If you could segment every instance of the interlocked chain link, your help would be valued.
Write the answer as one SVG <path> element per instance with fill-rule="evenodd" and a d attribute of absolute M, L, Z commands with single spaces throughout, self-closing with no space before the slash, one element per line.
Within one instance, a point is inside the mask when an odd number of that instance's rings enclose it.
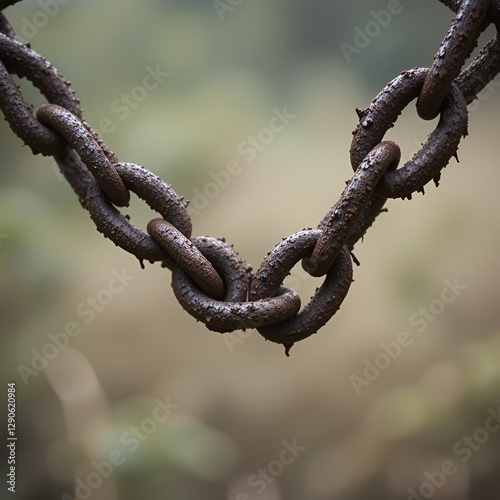
<path fill-rule="evenodd" d="M 467 135 L 467 106 L 500 71 L 500 0 L 439 0 L 457 14 L 430 67 L 406 70 L 384 88 L 366 109 L 356 109 L 359 118 L 350 151 L 353 174 L 341 196 L 315 229 L 306 229 L 283 239 L 266 257 L 256 273 L 224 240 L 207 237 L 191 238 L 192 226 L 186 201 L 158 177 L 139 165 L 120 162 L 84 120 L 79 102 L 69 84 L 51 64 L 27 45 L 19 42 L 9 21 L 0 12 L 0 108 L 14 133 L 37 154 L 52 156 L 101 233 L 141 261 L 158 262 L 171 270 L 174 294 L 186 311 L 213 331 L 226 332 L 256 328 L 265 339 L 285 345 L 287 356 L 292 344 L 317 332 L 338 311 L 352 283 L 353 248 L 382 211 L 388 198 L 411 198 L 414 192 L 424 192 L 424 186 L 432 180 L 438 185 L 442 170 L 456 154 L 461 138 Z M 404 108 L 415 98 L 418 115 L 425 121 L 440 116 L 438 124 L 418 153 L 402 167 L 398 167 L 401 154 L 397 144 L 382 140 Z M 304 309 L 297 293 L 281 283 L 299 261 L 312 276 L 325 276 L 324 282 Z M 128 206 L 131 190 L 161 216 L 150 221 L 146 233 L 134 226 L 118 208 Z M 42 105 L 33 117 L 32 106 L 25 102 L 10 74 L 27 78 L 45 97 L 49 104 Z M 479 35 L 492 23 L 498 32 L 466 69 L 462 66 L 477 45 Z M 0 0 L 1 10 L 20 0 Z"/>

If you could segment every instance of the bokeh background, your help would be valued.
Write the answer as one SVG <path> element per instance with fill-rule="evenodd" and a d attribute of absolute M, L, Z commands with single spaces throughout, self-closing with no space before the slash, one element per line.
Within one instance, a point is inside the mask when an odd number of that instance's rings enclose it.
<path fill-rule="evenodd" d="M 437 190 L 432 186 L 411 201 L 394 200 L 354 251 L 362 266 L 355 268 L 355 282 L 340 311 L 318 334 L 296 345 L 286 359 L 282 347 L 265 341 L 255 332 L 238 338 L 214 334 L 181 310 L 171 291 L 169 271 L 148 263 L 143 271 L 136 260 L 101 236 L 50 158 L 34 157 L 3 121 L 0 125 L 0 292 L 2 380 L 17 382 L 17 498 L 166 499 L 358 500 L 410 498 L 410 487 L 427 499 L 498 499 L 500 494 L 500 433 L 482 431 L 489 416 L 500 408 L 499 201 L 498 119 L 500 91 L 493 85 L 471 107 L 469 134 L 459 149 L 459 163 L 452 159 Z M 354 107 L 366 107 L 387 82 L 406 69 L 430 65 L 454 15 L 437 1 L 419 2 L 292 0 L 220 2 L 222 20 L 211 0 L 59 1 L 25 0 L 5 11 L 21 39 L 50 60 L 74 86 L 88 122 L 99 129 L 103 119 L 111 120 L 113 131 L 101 135 L 122 161 L 137 162 L 169 182 L 179 194 L 193 200 L 230 161 L 238 161 L 243 170 L 215 195 L 193 207 L 193 235 L 224 236 L 255 269 L 282 237 L 318 223 L 352 175 L 348 152 L 357 119 Z M 405 161 L 410 158 L 436 124 L 420 121 L 412 104 L 386 136 L 400 144 Z M 268 125 L 275 107 L 297 116 L 251 163 L 239 150 L 241 143 Z M 353 381 L 401 332 L 407 332 L 413 341 L 370 384 L 355 390 Z M 23 380 L 19 366 L 31 367 L 34 351 L 41 352 L 70 321 L 82 329 L 44 368 Z M 349 62 L 339 46 L 343 42 L 353 45 L 355 33 L 391 4 L 398 12 Z M 154 90 L 119 115 L 112 103 L 141 83 L 149 66 L 169 73 Z M 81 305 L 106 290 L 114 272 L 124 271 L 131 279 L 87 324 Z M 422 309 L 440 298 L 446 280 L 468 286 L 456 299 L 424 322 Z M 306 301 L 321 281 L 306 276 L 297 265 L 288 280 Z M 128 212 L 140 228 L 155 216 L 135 197 Z M 176 406 L 167 420 L 156 424 L 151 418 L 167 398 Z M 119 453 L 123 463 L 98 474 L 95 468 Z M 37 106 L 45 101 L 28 85 L 21 83 L 26 97 Z M 449 459 L 457 468 L 441 483 L 437 473 Z M 284 452 L 287 443 L 301 447 L 296 457 Z M 132 439 L 133 428 L 143 426 L 149 434 Z M 489 27 L 481 43 L 495 34 Z"/>

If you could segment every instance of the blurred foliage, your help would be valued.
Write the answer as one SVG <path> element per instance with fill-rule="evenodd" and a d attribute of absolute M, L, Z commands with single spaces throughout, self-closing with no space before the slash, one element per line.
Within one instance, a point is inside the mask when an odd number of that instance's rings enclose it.
<path fill-rule="evenodd" d="M 453 445 L 485 424 L 489 408 L 498 412 L 500 372 L 499 256 L 497 121 L 500 98 L 492 88 L 470 114 L 470 135 L 460 148 L 460 164 L 453 161 L 443 174 L 442 186 L 410 201 L 394 200 L 355 253 L 363 264 L 355 270 L 355 283 L 340 313 L 318 334 L 294 347 L 288 360 L 280 347 L 262 340 L 257 333 L 231 341 L 207 330 L 183 312 L 170 291 L 168 272 L 152 265 L 142 271 L 134 258 L 102 239 L 49 158 L 33 157 L 3 122 L 0 135 L 0 264 L 1 370 L 4 379 L 18 381 L 18 499 L 55 498 L 72 493 L 75 478 L 86 478 L 116 451 L 125 459 L 91 494 L 90 499 L 225 499 L 259 498 L 267 500 L 404 499 L 427 478 L 423 474 L 454 458 Z M 194 235 L 225 236 L 255 268 L 280 238 L 316 223 L 340 194 L 351 173 L 347 151 L 356 122 L 355 107 L 365 107 L 390 79 L 406 68 L 429 66 L 453 16 L 441 3 L 400 1 L 401 11 L 348 63 L 339 44 L 353 44 L 357 28 L 362 30 L 390 1 L 243 0 L 220 19 L 211 0 L 72 1 L 25 0 L 5 11 L 21 39 L 52 62 L 73 83 L 88 122 L 99 130 L 108 118 L 114 131 L 100 134 L 121 160 L 140 163 L 173 185 L 177 192 L 191 199 L 233 160 L 240 161 L 243 170 L 193 218 Z M 493 434 L 432 497 L 438 499 L 498 499 L 499 435 Z M 409 331 L 415 341 L 357 397 L 350 379 L 381 353 L 381 343 L 393 342 L 401 331 Z M 286 108 L 298 118 L 248 165 L 238 151 L 239 144 L 268 124 L 274 108 Z M 441 295 L 443 280 L 457 277 L 468 288 L 419 334 L 408 319 Z M 419 122 L 411 105 L 387 136 L 399 143 L 407 160 L 436 124 Z M 18 366 L 25 365 L 71 322 L 76 322 L 82 331 L 25 385 Z M 307 448 L 259 495 L 247 480 L 279 457 L 285 440 Z M 134 279 L 86 324 L 78 307 L 105 289 L 113 271 L 125 269 Z M 149 67 L 170 73 L 122 118 L 113 104 L 139 87 Z M 290 278 L 305 301 L 319 283 L 296 267 Z M 179 406 L 165 422 L 150 423 L 157 402 L 168 397 Z M 136 198 L 128 211 L 140 228 L 153 216 Z M 23 80 L 22 92 L 36 107 L 45 101 Z M 132 439 L 132 428 L 151 425 L 151 437 Z"/>

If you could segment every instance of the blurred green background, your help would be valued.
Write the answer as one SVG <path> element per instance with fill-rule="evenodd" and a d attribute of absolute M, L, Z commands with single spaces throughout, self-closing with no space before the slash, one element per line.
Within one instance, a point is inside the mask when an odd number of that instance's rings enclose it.
<path fill-rule="evenodd" d="M 500 108 L 499 86 L 490 86 L 470 108 L 469 135 L 443 175 L 441 185 L 409 201 L 393 200 L 355 252 L 362 266 L 355 268 L 355 282 L 339 313 L 316 335 L 296 345 L 287 359 L 281 346 L 266 342 L 255 332 L 241 337 L 216 335 L 182 311 L 171 292 L 169 271 L 154 264 L 142 271 L 137 260 L 101 236 L 50 158 L 34 157 L 2 121 L 0 137 L 0 293 L 2 380 L 17 382 L 17 498 L 166 499 L 356 500 L 409 498 L 411 487 L 424 499 L 499 499 L 500 433 L 484 432 L 485 421 L 500 408 L 499 207 L 498 115 Z M 430 65 L 454 15 L 439 2 L 383 1 L 270 0 L 214 3 L 210 0 L 109 0 L 23 1 L 5 11 L 21 39 L 52 62 L 73 84 L 88 120 L 122 161 L 141 163 L 192 201 L 233 160 L 243 169 L 214 195 L 193 205 L 193 235 L 225 236 L 255 269 L 281 238 L 319 222 L 352 174 L 348 152 L 357 119 L 354 107 L 366 107 L 384 85 L 404 69 Z M 419 121 L 412 104 L 386 136 L 401 145 L 403 159 L 408 161 L 436 124 Z M 242 143 L 268 125 L 275 107 L 297 116 L 249 163 L 239 148 Z M 20 366 L 30 367 L 34 356 L 71 323 L 79 332 L 36 374 L 21 376 Z M 375 29 L 373 13 L 392 7 L 399 11 L 347 61 L 339 44 L 353 44 L 357 30 Z M 383 346 L 395 341 L 405 331 L 413 341 L 362 387 L 354 387 L 370 362 L 384 363 Z M 306 301 L 321 280 L 308 278 L 298 265 L 287 280 Z M 149 67 L 170 73 L 147 95 L 138 90 Z M 141 229 L 154 215 L 135 197 L 128 212 Z M 439 302 L 446 280 L 468 287 L 450 304 Z M 129 276 L 121 293 L 105 293 L 115 272 Z M 168 397 L 175 407 L 166 421 L 152 420 Z M 37 106 L 45 102 L 28 84 L 21 82 L 26 97 Z M 457 466 L 450 475 L 434 473 L 449 461 Z M 137 96 L 121 112 L 124 94 Z M 87 300 L 101 298 L 91 316 Z M 111 456 L 123 458 L 118 465 L 106 468 Z M 426 316 L 421 308 L 429 308 L 440 313 Z M 283 453 L 295 443 L 301 451 Z M 481 44 L 494 34 L 489 27 Z"/>

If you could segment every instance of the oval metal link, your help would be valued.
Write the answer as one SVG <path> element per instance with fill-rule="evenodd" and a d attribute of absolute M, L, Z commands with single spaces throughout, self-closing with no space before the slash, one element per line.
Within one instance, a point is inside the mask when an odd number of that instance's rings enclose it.
<path fill-rule="evenodd" d="M 83 162 L 101 187 L 115 205 L 122 207 L 127 206 L 130 200 L 130 194 L 128 190 L 114 167 L 94 138 L 92 133 L 86 128 L 79 118 L 63 107 L 51 104 L 41 105 L 37 111 L 36 116 L 41 123 L 57 131 L 79 155 Z"/>
<path fill-rule="evenodd" d="M 456 154 L 461 137 L 467 135 L 467 110 L 464 97 L 456 85 L 452 85 L 444 104 L 438 125 L 421 149 L 403 166 L 394 171 L 387 171 L 378 184 L 375 194 L 389 198 L 410 197 L 413 192 L 422 190 L 425 185 L 433 179 L 437 182 L 441 171 Z M 424 67 L 403 72 L 386 86 L 365 110 L 357 110 L 361 120 L 355 129 L 350 151 L 352 168 L 355 171 L 370 151 L 383 140 L 385 134 L 393 125 L 404 108 L 418 96 L 429 70 Z"/>
<path fill-rule="evenodd" d="M 100 232 L 113 241 L 116 245 L 133 254 L 141 261 L 145 260 L 150 262 L 161 261 L 169 268 L 176 266 L 174 259 L 153 238 L 136 227 L 114 207 L 94 178 L 89 188 L 87 207 L 92 219 Z M 127 188 L 134 192 L 165 219 L 169 221 L 187 237 L 190 238 L 192 228 L 191 221 L 184 202 L 169 185 L 165 184 L 160 178 L 142 167 L 131 163 L 119 163 L 114 166 Z"/>
<path fill-rule="evenodd" d="M 419 116 L 427 121 L 437 117 L 454 80 L 459 74 L 465 62 L 477 44 L 478 38 L 484 27 L 483 22 L 485 18 L 490 0 L 463 0 L 450 28 L 434 58 L 434 62 L 426 78 L 416 105 Z"/>
<path fill-rule="evenodd" d="M 193 280 L 204 293 L 210 297 L 221 301 L 225 294 L 223 281 L 212 265 L 207 259 L 196 247 L 193 243 L 171 224 L 165 220 L 157 218 L 152 220 L 148 223 L 147 230 L 150 235 L 171 255 L 179 266 L 186 271 Z"/>
<path fill-rule="evenodd" d="M 278 322 L 295 315 L 300 308 L 300 297 L 292 290 L 282 286 L 274 297 L 248 302 L 247 295 L 251 269 L 248 265 L 233 249 L 223 241 L 208 237 L 199 237 L 192 240 L 193 244 L 208 258 L 223 279 L 227 291 L 223 301 L 213 299 L 201 292 L 194 282 L 184 270 L 177 266 L 172 271 L 172 285 L 176 298 L 182 306 L 189 314 L 205 324 L 208 329 L 222 333 L 241 329 L 254 328 L 269 324 Z"/>
<path fill-rule="evenodd" d="M 32 107 L 25 102 L 18 88 L 9 73 L 14 73 L 21 77 L 26 77 L 45 97 L 50 103 L 57 104 L 67 109 L 78 118 L 82 118 L 82 110 L 73 90 L 69 88 L 70 83 L 64 79 L 56 69 L 45 59 L 30 48 L 13 38 L 0 32 L 0 107 L 13 131 L 30 147 L 35 154 L 40 153 L 44 155 L 56 155 L 64 153 L 68 145 L 66 141 L 58 134 L 39 123 L 33 116 L 31 111 Z"/>
<path fill-rule="evenodd" d="M 324 281 L 311 300 L 297 315 L 279 323 L 258 328 L 259 333 L 268 340 L 285 345 L 287 355 L 289 350 L 295 342 L 302 340 L 317 332 L 336 313 L 346 296 L 352 282 L 352 263 L 349 251 L 345 245 L 340 252 L 337 259 L 327 273 Z M 275 294 L 294 265 L 303 258 L 310 256 L 322 233 L 320 230 L 306 230 L 297 233 L 285 239 L 270 252 L 257 272 L 252 282 L 250 300 L 257 300 L 267 297 L 271 297 Z"/>
<path fill-rule="evenodd" d="M 335 203 L 320 223 L 322 233 L 310 257 L 303 260 L 303 267 L 310 275 L 318 277 L 326 274 L 341 251 L 352 231 L 359 223 L 362 215 L 381 177 L 388 169 L 392 170 L 396 169 L 400 159 L 400 148 L 393 142 L 387 141 L 379 144 L 370 152 L 359 166 L 354 175 L 349 182 L 337 203 Z"/>

